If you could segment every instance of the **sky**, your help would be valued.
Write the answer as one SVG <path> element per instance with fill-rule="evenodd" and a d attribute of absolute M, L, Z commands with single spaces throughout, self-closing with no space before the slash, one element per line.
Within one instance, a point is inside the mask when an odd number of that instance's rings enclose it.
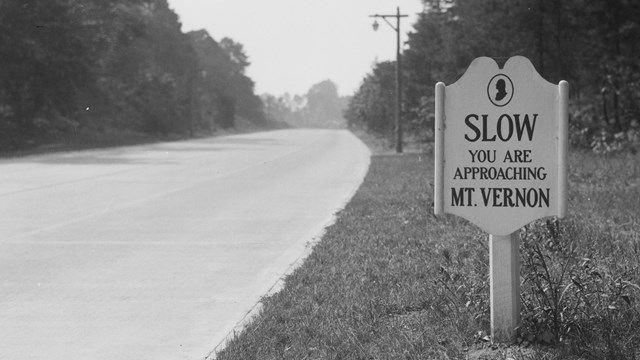
<path fill-rule="evenodd" d="M 169 0 L 169 5 L 179 16 L 185 32 L 202 29 L 206 29 L 217 42 L 226 36 L 242 44 L 251 64 L 247 70 L 247 75 L 255 81 L 257 94 L 267 93 L 278 96 L 287 92 L 291 94 L 305 94 L 313 84 L 329 79 L 336 83 L 340 95 L 351 95 L 356 91 L 365 75 L 369 72 L 376 61 L 395 60 L 396 32 L 380 18 L 378 32 L 372 29 L 373 19 L 368 15 L 377 14 L 395 14 L 397 6 L 409 18 L 403 18 L 401 25 L 402 42 L 406 41 L 408 32 L 412 30 L 422 6 L 421 0 Z M 389 19 L 394 25 L 396 19 Z"/>

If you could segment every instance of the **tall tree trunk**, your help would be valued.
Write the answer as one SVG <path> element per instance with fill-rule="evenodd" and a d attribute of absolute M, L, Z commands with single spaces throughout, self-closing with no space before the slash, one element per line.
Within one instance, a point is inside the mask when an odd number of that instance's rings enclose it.
<path fill-rule="evenodd" d="M 621 56 L 620 35 L 620 0 L 615 0 L 613 8 L 614 15 L 613 19 L 614 23 L 613 29 L 614 33 L 615 55 L 614 62 L 614 70 L 615 72 L 613 78 L 613 107 L 616 130 L 619 132 L 623 130 L 619 112 L 619 97 L 618 99 L 620 70 L 619 61 Z"/>
<path fill-rule="evenodd" d="M 538 58 L 540 74 L 544 77 L 544 70 L 545 72 L 544 63 L 544 4 L 543 0 L 539 0 L 539 12 L 538 35 Z"/>

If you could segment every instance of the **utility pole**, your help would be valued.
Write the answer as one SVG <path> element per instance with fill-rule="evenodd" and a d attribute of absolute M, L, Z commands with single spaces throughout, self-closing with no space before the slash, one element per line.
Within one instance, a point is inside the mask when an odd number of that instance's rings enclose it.
<path fill-rule="evenodd" d="M 402 153 L 403 149 L 402 138 L 402 121 L 401 117 L 402 113 L 402 90 L 401 67 L 401 42 L 400 38 L 401 32 L 400 33 L 401 18 L 409 16 L 407 15 L 402 15 L 398 6 L 396 14 L 388 15 L 382 15 L 378 14 L 370 15 L 370 17 L 377 18 L 382 18 L 390 27 L 396 31 L 396 38 L 397 42 L 396 51 L 396 88 L 395 131 L 395 147 L 397 153 Z M 397 22 L 395 26 L 386 19 L 389 18 L 395 18 Z M 377 21 L 374 21 L 373 26 L 374 31 L 377 31 L 379 25 Z"/>

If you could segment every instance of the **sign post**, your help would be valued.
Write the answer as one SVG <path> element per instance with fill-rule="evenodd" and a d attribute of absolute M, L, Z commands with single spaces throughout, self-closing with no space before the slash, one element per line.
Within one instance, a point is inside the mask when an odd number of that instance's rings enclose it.
<path fill-rule="evenodd" d="M 509 59 L 502 68 L 491 58 L 481 57 L 474 60 L 465 73 L 457 82 L 448 86 L 442 83 L 436 84 L 434 213 L 438 215 L 448 213 L 463 217 L 489 233 L 491 302 L 491 331 L 493 341 L 506 342 L 514 340 L 520 320 L 519 229 L 531 221 L 548 216 L 564 217 L 566 213 L 566 198 L 568 98 L 568 83 L 562 80 L 559 85 L 551 84 L 541 77 L 527 58 L 516 56 Z"/>

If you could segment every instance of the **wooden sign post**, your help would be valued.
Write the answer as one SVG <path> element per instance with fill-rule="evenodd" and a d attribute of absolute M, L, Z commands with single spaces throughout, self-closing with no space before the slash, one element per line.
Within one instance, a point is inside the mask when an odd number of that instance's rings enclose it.
<path fill-rule="evenodd" d="M 490 273 L 491 332 L 493 341 L 506 342 L 514 340 L 520 319 L 519 229 L 531 221 L 548 216 L 564 217 L 566 212 L 568 97 L 568 82 L 562 81 L 557 85 L 549 83 L 540 76 L 527 58 L 516 56 L 509 59 L 501 69 L 492 58 L 481 57 L 474 60 L 461 78 L 452 85 L 436 84 L 435 128 L 435 192 L 434 211 L 436 215 L 447 213 L 463 217 L 489 233 Z"/>

